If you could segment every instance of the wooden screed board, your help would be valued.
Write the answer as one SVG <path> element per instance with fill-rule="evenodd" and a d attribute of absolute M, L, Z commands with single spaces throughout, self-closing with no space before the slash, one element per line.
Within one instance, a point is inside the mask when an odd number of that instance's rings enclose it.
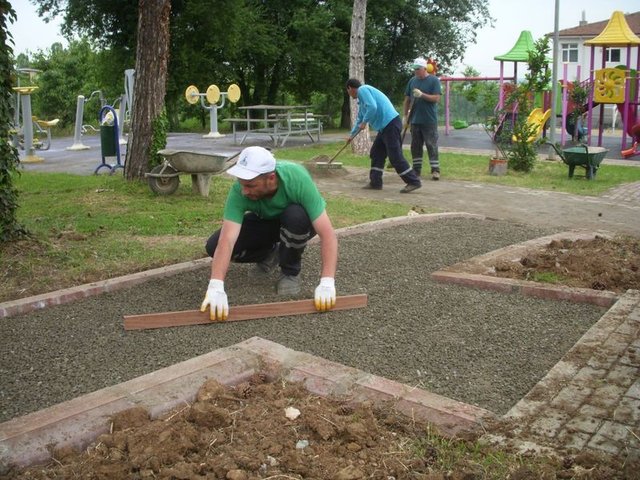
<path fill-rule="evenodd" d="M 317 313 L 312 299 L 304 300 L 236 306 L 229 309 L 229 317 L 223 321 L 211 321 L 209 317 L 209 311 L 201 312 L 197 310 L 124 316 L 124 330 L 132 330 L 149 329 L 213 323 L 221 323 L 284 316 Z M 337 297 L 335 306 L 331 311 L 366 307 L 368 298 L 366 294 L 353 295 Z"/>

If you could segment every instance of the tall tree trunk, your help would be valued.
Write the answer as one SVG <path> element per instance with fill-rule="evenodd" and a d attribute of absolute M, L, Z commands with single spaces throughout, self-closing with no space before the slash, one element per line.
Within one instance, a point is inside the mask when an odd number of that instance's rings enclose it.
<path fill-rule="evenodd" d="M 366 16 L 367 0 L 354 0 L 352 18 L 350 42 L 350 53 L 349 78 L 358 78 L 363 84 L 365 81 L 364 75 L 365 65 L 364 51 L 365 43 L 365 36 Z M 361 155 L 367 155 L 371 146 L 368 127 L 365 132 L 361 132 L 351 143 L 353 153 Z M 357 114 L 357 101 L 352 99 L 350 103 L 351 105 L 351 124 L 354 124 Z"/>
<path fill-rule="evenodd" d="M 139 5 L 137 39 L 135 73 L 134 96 L 131 121 L 131 130 L 129 138 L 125 166 L 125 176 L 127 180 L 142 180 L 148 169 L 151 152 L 153 133 L 153 122 L 162 112 L 165 100 L 167 70 L 169 50 L 169 25 L 171 6 L 170 0 L 139 0 Z"/>

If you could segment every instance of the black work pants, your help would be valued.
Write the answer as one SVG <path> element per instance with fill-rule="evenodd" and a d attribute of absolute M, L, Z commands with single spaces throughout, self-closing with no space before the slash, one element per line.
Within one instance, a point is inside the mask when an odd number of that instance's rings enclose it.
<path fill-rule="evenodd" d="M 385 161 L 387 157 L 397 173 L 405 183 L 415 185 L 420 185 L 421 181 L 403 155 L 401 141 L 401 135 L 402 123 L 399 116 L 390 121 L 387 126 L 377 133 L 370 151 L 371 166 L 370 173 L 370 184 L 376 187 L 381 187 Z"/>
<path fill-rule="evenodd" d="M 262 219 L 253 213 L 245 213 L 239 236 L 233 250 L 231 260 L 237 263 L 257 263 L 266 259 L 274 248 L 278 248 L 279 258 L 279 265 L 283 273 L 287 275 L 296 276 L 300 273 L 302 255 L 308 241 L 316 234 L 308 215 L 302 206 L 295 204 L 291 204 L 283 211 L 279 218 L 268 220 Z M 208 240 L 206 244 L 206 251 L 209 256 L 213 256 L 219 240 L 220 230 L 217 230 Z"/>

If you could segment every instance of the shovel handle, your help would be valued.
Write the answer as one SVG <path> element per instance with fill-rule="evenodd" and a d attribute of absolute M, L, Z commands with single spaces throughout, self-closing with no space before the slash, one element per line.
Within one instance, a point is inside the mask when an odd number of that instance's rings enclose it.
<path fill-rule="evenodd" d="M 358 130 L 355 135 L 348 140 L 340 149 L 328 162 L 328 164 L 331 164 L 336 157 L 345 149 L 348 144 L 349 146 L 350 141 L 354 139 L 362 130 Z"/>
<path fill-rule="evenodd" d="M 406 122 L 401 136 L 401 146 L 404 141 L 405 136 L 410 124 L 411 117 L 413 112 L 413 107 L 416 99 L 417 98 L 412 96 L 410 102 L 409 109 L 408 109 Z"/>

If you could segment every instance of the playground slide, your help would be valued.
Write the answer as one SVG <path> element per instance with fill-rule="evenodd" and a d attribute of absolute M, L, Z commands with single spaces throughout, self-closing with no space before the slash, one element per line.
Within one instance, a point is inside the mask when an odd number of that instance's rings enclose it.
<path fill-rule="evenodd" d="M 640 140 L 637 136 L 637 132 L 636 134 L 632 133 L 635 129 L 637 131 L 638 125 L 640 122 L 640 118 L 638 115 L 638 105 L 628 105 L 628 110 L 627 108 L 628 115 L 627 130 L 627 134 L 631 136 L 635 141 Z M 619 112 L 622 119 L 624 119 L 624 113 L 623 108 L 624 104 L 618 104 L 617 107 Z"/>
<path fill-rule="evenodd" d="M 545 124 L 548 120 L 551 114 L 551 110 L 549 109 L 543 112 L 542 108 L 537 108 L 532 110 L 527 119 L 527 123 L 534 128 L 532 135 L 528 138 L 527 142 L 533 142 L 541 135 L 543 128 Z M 514 135 L 511 139 L 515 142 L 519 139 Z"/>
<path fill-rule="evenodd" d="M 628 105 L 627 129 L 627 133 L 631 136 L 633 144 L 632 144 L 631 148 L 621 151 L 623 158 L 628 158 L 640 154 L 639 143 L 640 145 L 640 116 L 638 116 L 638 105 Z M 623 104 L 618 104 L 617 107 L 620 114 L 624 119 Z"/>

